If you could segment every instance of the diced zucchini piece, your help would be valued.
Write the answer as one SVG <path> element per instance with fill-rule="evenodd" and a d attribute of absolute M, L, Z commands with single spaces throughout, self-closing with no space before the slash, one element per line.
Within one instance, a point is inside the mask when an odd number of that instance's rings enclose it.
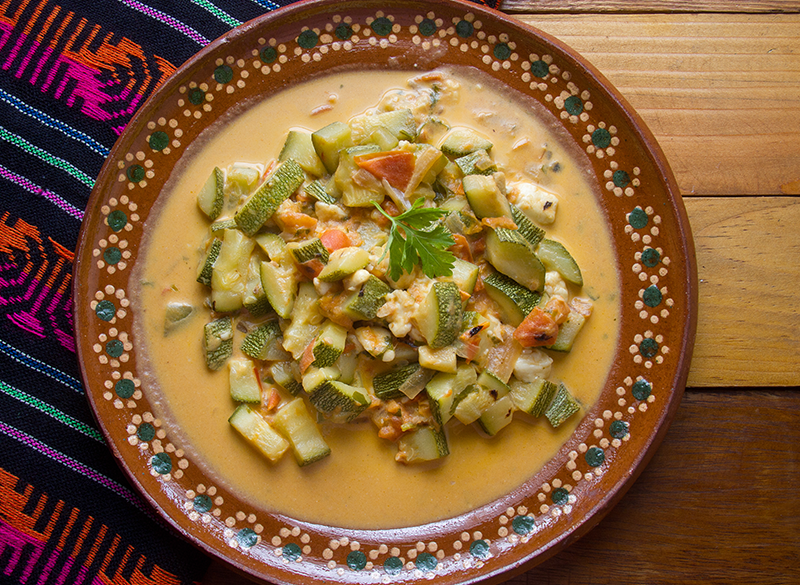
<path fill-rule="evenodd" d="M 513 205 L 510 205 L 512 219 L 516 224 L 520 233 L 529 243 L 534 249 L 545 236 L 545 231 L 533 223 L 520 209 Z"/>
<path fill-rule="evenodd" d="M 353 143 L 360 144 L 368 141 L 376 130 L 385 130 L 398 139 L 410 142 L 415 142 L 417 135 L 416 121 L 410 109 L 399 109 L 375 114 L 364 114 L 353 117 L 349 123 Z"/>
<path fill-rule="evenodd" d="M 464 175 L 489 175 L 497 171 L 497 167 L 495 163 L 491 158 L 486 151 L 481 149 L 462 157 L 457 158 L 455 162 L 459 167 Z"/>
<path fill-rule="evenodd" d="M 346 328 L 328 320 L 322 327 L 313 345 L 312 352 L 315 359 L 311 365 L 315 367 L 322 368 L 334 365 L 342 354 L 346 342 L 347 332 Z"/>
<path fill-rule="evenodd" d="M 290 318 L 295 301 L 298 282 L 298 278 L 294 270 L 286 268 L 270 262 L 262 262 L 260 266 L 260 274 L 262 287 L 269 302 L 279 316 L 283 318 Z"/>
<path fill-rule="evenodd" d="M 253 317 L 257 317 L 265 315 L 273 311 L 272 307 L 263 288 L 261 280 L 261 270 L 260 266 L 261 262 L 257 255 L 252 255 L 250 261 L 243 299 L 243 305 Z"/>
<path fill-rule="evenodd" d="M 218 217 L 222 211 L 224 203 L 224 194 L 225 174 L 220 168 L 215 167 L 207 180 L 198 192 L 197 199 L 198 206 L 205 215 L 212 221 Z"/>
<path fill-rule="evenodd" d="M 166 335 L 176 328 L 186 323 L 193 314 L 195 309 L 193 305 L 183 302 L 169 302 L 165 308 L 164 331 L 164 335 Z"/>
<path fill-rule="evenodd" d="M 556 428 L 581 409 L 580 405 L 571 394 L 563 383 L 559 383 L 555 396 L 545 412 L 545 416 L 553 427 Z"/>
<path fill-rule="evenodd" d="M 473 365 L 461 363 L 457 367 L 456 374 L 438 373 L 428 382 L 425 389 L 430 401 L 431 407 L 434 417 L 441 426 L 449 421 L 453 414 L 451 408 L 456 396 L 462 392 L 466 387 L 476 382 L 477 375 Z"/>
<path fill-rule="evenodd" d="M 304 282 L 299 285 L 294 306 L 289 316 L 290 322 L 284 330 L 283 341 L 283 348 L 290 352 L 295 359 L 300 359 L 306 348 L 317 335 L 323 318 L 319 311 L 319 298 L 313 284 L 309 282 Z"/>
<path fill-rule="evenodd" d="M 342 193 L 341 201 L 345 206 L 354 207 L 371 207 L 374 202 L 380 204 L 383 200 L 385 194 L 383 188 L 378 185 L 381 190 L 375 190 L 356 184 L 353 180 L 354 175 L 361 168 L 355 163 L 354 156 L 380 152 L 378 145 L 368 144 L 344 149 L 339 154 L 339 163 L 334 175 L 334 180 L 337 187 Z"/>
<path fill-rule="evenodd" d="M 513 280 L 533 291 L 543 290 L 545 277 L 545 269 L 526 240 L 517 231 L 504 228 L 487 229 L 486 240 L 486 257 L 493 267 Z"/>
<path fill-rule="evenodd" d="M 473 294 L 476 285 L 479 272 L 479 266 L 459 258 L 455 258 L 453 268 L 452 276 L 453 280 L 461 291 L 469 295 Z"/>
<path fill-rule="evenodd" d="M 211 232 L 213 233 L 227 229 L 237 229 L 236 221 L 232 219 L 234 218 L 223 219 L 224 220 L 215 221 L 210 227 Z"/>
<path fill-rule="evenodd" d="M 297 263 L 301 264 L 318 258 L 323 264 L 328 262 L 329 256 L 329 252 L 322 243 L 320 239 L 315 237 L 310 239 L 298 242 L 291 242 L 287 244 L 287 248 L 290 252 Z"/>
<path fill-rule="evenodd" d="M 478 421 L 479 425 L 488 435 L 493 436 L 497 434 L 500 430 L 512 422 L 513 419 L 514 405 L 510 396 L 506 395 L 498 399 L 482 413 Z"/>
<path fill-rule="evenodd" d="M 560 242 L 548 239 L 544 239 L 540 241 L 537 251 L 537 255 L 547 270 L 556 270 L 566 281 L 579 286 L 583 286 L 583 279 L 580 269 L 572 256 Z"/>
<path fill-rule="evenodd" d="M 280 434 L 251 406 L 247 404 L 240 404 L 228 420 L 228 421 L 240 434 L 257 448 L 273 462 L 278 461 L 290 446 L 289 442 Z"/>
<path fill-rule="evenodd" d="M 422 124 L 418 133 L 418 141 L 431 144 L 435 144 L 439 142 L 446 132 L 450 130 L 450 126 L 438 117 L 434 116 L 429 116 Z"/>
<path fill-rule="evenodd" d="M 204 347 L 206 355 L 206 364 L 210 369 L 215 370 L 221 368 L 232 354 L 233 348 L 233 323 L 231 317 L 223 317 L 207 323 L 204 327 Z"/>
<path fill-rule="evenodd" d="M 352 384 L 358 386 L 363 386 L 361 379 L 359 353 L 352 351 L 346 351 L 341 354 L 335 365 L 339 369 L 340 373 L 339 381 L 348 384 Z"/>
<path fill-rule="evenodd" d="M 274 382 L 286 390 L 291 394 L 295 396 L 299 394 L 303 391 L 303 386 L 299 379 L 299 368 L 295 362 L 289 361 L 277 361 L 272 364 L 269 369 L 270 374 Z"/>
<path fill-rule="evenodd" d="M 280 164 L 265 181 L 245 202 L 238 210 L 234 217 L 238 227 L 247 235 L 254 235 L 273 214 L 280 204 L 296 191 L 305 179 L 305 174 L 301 166 L 293 160 L 289 159 Z"/>
<path fill-rule="evenodd" d="M 257 185 L 262 173 L 260 166 L 247 163 L 236 162 L 229 166 L 226 173 L 226 194 L 230 200 L 238 202 L 242 195 L 248 195 Z"/>
<path fill-rule="evenodd" d="M 344 247 L 333 251 L 330 255 L 327 263 L 318 276 L 319 280 L 323 282 L 332 282 L 339 281 L 361 269 L 366 267 L 369 263 L 369 253 L 362 248 L 356 247 Z"/>
<path fill-rule="evenodd" d="M 398 442 L 398 452 L 395 460 L 408 463 L 431 461 L 445 457 L 449 454 L 449 449 L 444 431 L 427 426 L 421 426 L 402 435 Z"/>
<path fill-rule="evenodd" d="M 384 303 L 386 295 L 391 292 L 391 287 L 373 275 L 370 275 L 360 289 L 352 294 L 345 302 L 343 306 L 343 310 L 344 314 L 355 321 L 364 320 L 371 320 L 376 318 L 377 312 Z"/>
<path fill-rule="evenodd" d="M 218 238 L 214 238 L 211 242 L 201 264 L 200 264 L 196 281 L 206 286 L 211 286 L 211 282 L 214 264 L 216 262 L 222 247 L 222 240 Z"/>
<path fill-rule="evenodd" d="M 325 367 L 323 368 L 309 367 L 302 376 L 302 384 L 303 388 L 309 395 L 325 387 L 328 383 L 339 379 L 340 375 L 340 370 L 335 367 Z"/>
<path fill-rule="evenodd" d="M 320 460 L 330 455 L 331 451 L 315 422 L 311 416 L 302 398 L 296 398 L 278 410 L 274 418 L 274 426 L 289 439 L 296 459 L 300 466 L 305 466 Z"/>
<path fill-rule="evenodd" d="M 500 308 L 501 314 L 506 321 L 516 328 L 533 308 L 539 304 L 541 295 L 526 288 L 507 276 L 497 272 L 492 272 L 483 279 L 484 288 L 489 297 L 497 303 Z"/>
<path fill-rule="evenodd" d="M 440 149 L 446 154 L 453 156 L 460 157 L 465 156 L 479 150 L 490 151 L 493 145 L 491 141 L 481 136 L 472 129 L 461 127 L 456 127 L 449 131 L 440 145 Z"/>
<path fill-rule="evenodd" d="M 287 256 L 287 249 L 285 241 L 277 234 L 267 232 L 256 235 L 254 238 L 259 247 L 265 252 L 269 260 L 281 263 Z"/>
<path fill-rule="evenodd" d="M 565 322 L 560 325 L 558 334 L 553 344 L 548 349 L 561 352 L 570 352 L 578 334 L 585 323 L 586 317 L 576 311 L 571 311 L 568 316 Z"/>
<path fill-rule="evenodd" d="M 381 151 L 386 152 L 392 150 L 399 145 L 399 139 L 386 128 L 376 128 L 369 136 L 369 138 L 364 142 L 371 144 L 375 144 L 380 147 Z"/>
<path fill-rule="evenodd" d="M 263 323 L 248 333 L 243 340 L 240 349 L 246 355 L 254 359 L 265 360 L 273 360 L 285 358 L 286 354 L 283 349 L 281 343 L 281 332 L 280 327 L 277 321 L 274 320 Z"/>
<path fill-rule="evenodd" d="M 467 387 L 457 396 L 452 405 L 453 411 L 453 415 L 463 424 L 468 425 L 478 420 L 483 413 L 494 403 L 494 399 L 488 389 L 478 384 L 474 384 Z"/>
<path fill-rule="evenodd" d="M 488 389 L 494 398 L 497 398 L 509 394 L 511 390 L 507 383 L 495 374 L 489 370 L 485 370 L 480 373 L 477 379 L 478 384 Z"/>
<path fill-rule="evenodd" d="M 457 361 L 456 348 L 450 344 L 441 348 L 435 349 L 428 346 L 419 346 L 419 363 L 422 367 L 441 372 L 454 373 L 457 371 Z"/>
<path fill-rule="evenodd" d="M 318 386 L 309 396 L 311 404 L 320 412 L 325 415 L 331 415 L 342 421 L 346 422 L 355 418 L 365 410 L 371 402 L 368 392 L 363 388 L 347 384 L 337 380 L 332 380 Z"/>
<path fill-rule="evenodd" d="M 237 358 L 229 361 L 229 382 L 231 398 L 235 401 L 239 402 L 254 403 L 260 403 L 261 399 L 261 389 L 255 368 L 255 364 L 251 360 L 244 358 Z"/>
<path fill-rule="evenodd" d="M 228 312 L 237 310 L 242 307 L 249 268 L 250 256 L 255 246 L 255 242 L 236 229 L 224 230 L 223 243 L 213 268 L 211 277 L 212 301 L 215 310 L 221 312 Z"/>
<path fill-rule="evenodd" d="M 551 402 L 558 388 L 557 385 L 542 378 L 538 378 L 529 383 L 517 381 L 511 382 L 511 391 L 510 396 L 518 410 L 525 412 L 535 417 L 542 416 Z"/>
<path fill-rule="evenodd" d="M 358 341 L 367 353 L 374 357 L 380 358 L 389 350 L 393 348 L 393 337 L 389 330 L 383 327 L 373 325 L 360 327 L 353 330 Z"/>
<path fill-rule="evenodd" d="M 333 174 L 336 170 L 339 164 L 339 152 L 352 144 L 351 139 L 351 130 L 348 125 L 340 121 L 336 121 L 323 128 L 312 133 L 312 143 L 318 156 L 329 173 Z"/>
<path fill-rule="evenodd" d="M 319 180 L 315 180 L 305 186 L 305 192 L 318 201 L 328 204 L 336 204 L 336 199 L 327 192 L 324 181 Z"/>
<path fill-rule="evenodd" d="M 309 132 L 298 130 L 290 130 L 278 158 L 282 162 L 291 159 L 301 166 L 307 173 L 317 177 L 321 177 L 326 174 L 326 169 L 316 152 L 312 140 L 312 136 Z"/>
<path fill-rule="evenodd" d="M 463 308 L 458 287 L 454 282 L 444 281 L 435 281 L 428 294 L 415 315 L 415 319 L 422 334 L 431 348 L 440 348 L 451 344 L 460 333 L 463 314 Z"/>
<path fill-rule="evenodd" d="M 477 218 L 500 217 L 511 217 L 511 209 L 505 191 L 502 187 L 502 182 L 498 181 L 497 174 L 487 176 L 483 175 L 467 175 L 462 179 L 463 188 L 470 206 Z"/>
<path fill-rule="evenodd" d="M 412 377 L 420 371 L 420 364 L 415 362 L 404 366 L 398 367 L 376 375 L 372 380 L 373 390 L 376 396 L 383 400 L 403 397 L 404 395 L 401 389 Z"/>

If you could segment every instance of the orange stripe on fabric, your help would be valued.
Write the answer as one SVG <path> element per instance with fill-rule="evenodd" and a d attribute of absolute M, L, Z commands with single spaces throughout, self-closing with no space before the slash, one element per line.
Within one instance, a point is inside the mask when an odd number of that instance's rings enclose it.
<path fill-rule="evenodd" d="M 84 564 L 84 566 L 89 566 L 93 563 L 102 542 L 103 541 L 108 530 L 105 525 L 101 525 L 100 529 L 86 557 Z"/>
<path fill-rule="evenodd" d="M 61 10 L 61 6 L 55 5 L 52 9 L 48 17 L 46 18 L 44 23 L 40 32 L 37 36 L 37 42 L 41 44 L 46 35 L 56 18 L 59 14 Z"/>
<path fill-rule="evenodd" d="M 72 508 L 70 511 L 69 517 L 59 540 L 58 544 L 58 548 L 63 550 L 66 545 L 66 541 L 70 534 L 79 514 L 79 510 L 76 508 Z"/>
<path fill-rule="evenodd" d="M 74 16 L 74 12 L 69 11 L 63 19 L 58 29 L 53 37 L 50 41 L 50 49 L 56 49 L 60 39 Z"/>
<path fill-rule="evenodd" d="M 34 11 L 33 15 L 31 17 L 26 24 L 23 30 L 23 34 L 27 36 L 32 32 L 34 26 L 41 14 L 48 0 L 41 0 L 41 1 Z"/>

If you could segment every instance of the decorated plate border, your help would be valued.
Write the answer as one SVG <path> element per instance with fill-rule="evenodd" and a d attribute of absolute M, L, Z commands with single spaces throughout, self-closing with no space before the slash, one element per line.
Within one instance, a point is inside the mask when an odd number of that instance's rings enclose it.
<path fill-rule="evenodd" d="M 116 448 L 136 451 L 145 460 L 148 473 L 160 483 L 173 485 L 175 509 L 166 511 L 215 534 L 224 547 L 300 576 L 315 573 L 303 567 L 306 561 L 329 572 L 329 577 L 358 582 L 389 582 L 440 577 L 459 571 L 479 569 L 571 516 L 579 496 L 576 487 L 600 479 L 633 432 L 652 433 L 652 419 L 637 420 L 653 406 L 661 390 L 650 381 L 654 371 L 669 361 L 671 348 L 663 327 L 677 301 L 670 294 L 669 276 L 671 259 L 665 243 L 660 244 L 662 218 L 651 206 L 636 203 L 644 180 L 640 167 L 626 168 L 615 161 L 620 142 L 615 125 L 595 115 L 591 89 L 576 85 L 569 67 L 550 54 L 524 52 L 525 40 L 487 31 L 480 14 L 470 10 L 457 17 L 442 17 L 434 9 L 417 15 L 411 23 L 401 24 L 390 11 L 377 10 L 362 20 L 343 14 L 333 14 L 323 28 L 299 27 L 293 39 L 280 39 L 264 34 L 244 57 L 229 54 L 217 46 L 212 74 L 186 80 L 146 121 L 146 146 L 112 155 L 116 183 L 99 209 L 103 224 L 95 229 L 89 254 L 97 284 L 89 303 L 95 318 L 87 368 L 99 368 L 106 380 L 97 397 L 121 413 L 128 442 Z M 132 364 L 131 316 L 126 284 L 134 258 L 130 239 L 140 237 L 144 218 L 140 214 L 140 199 L 153 197 L 147 187 L 161 173 L 169 174 L 171 155 L 178 156 L 190 142 L 183 127 L 215 116 L 215 98 L 242 91 L 257 78 L 278 77 L 288 61 L 323 62 L 330 55 L 366 46 L 378 51 L 395 45 L 404 37 L 424 50 L 441 47 L 475 56 L 473 65 L 486 71 L 517 76 L 541 102 L 565 124 L 581 129 L 584 152 L 601 163 L 604 195 L 630 200 L 629 210 L 621 217 L 610 218 L 630 238 L 632 255 L 619 261 L 642 284 L 635 298 L 623 299 L 625 310 L 633 306 L 641 321 L 640 332 L 621 342 L 629 347 L 629 362 L 617 369 L 640 373 L 621 377 L 616 388 L 616 405 L 584 420 L 564 457 L 537 491 L 520 496 L 518 502 L 498 510 L 493 520 L 425 541 L 404 542 L 375 538 L 367 532 L 334 529 L 324 530 L 285 518 L 247 509 L 217 486 L 194 482 L 187 486 L 186 474 L 192 463 L 150 411 Z M 159 115 L 163 109 L 180 112 L 170 119 Z"/>

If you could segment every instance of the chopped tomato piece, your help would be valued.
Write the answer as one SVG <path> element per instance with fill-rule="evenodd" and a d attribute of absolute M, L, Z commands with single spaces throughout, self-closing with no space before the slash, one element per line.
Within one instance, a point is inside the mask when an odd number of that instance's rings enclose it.
<path fill-rule="evenodd" d="M 481 219 L 481 223 L 493 229 L 498 228 L 502 228 L 515 230 L 519 228 L 511 218 L 502 216 L 504 217 L 486 217 Z"/>
<path fill-rule="evenodd" d="M 571 311 L 571 309 L 564 299 L 559 296 L 554 296 L 549 299 L 544 307 L 545 311 L 551 314 L 557 324 L 561 324 L 566 321 Z"/>
<path fill-rule="evenodd" d="M 556 338 L 558 333 L 558 325 L 552 315 L 536 306 L 525 318 L 514 333 L 514 338 L 524 347 L 531 347 L 552 345 Z"/>
<path fill-rule="evenodd" d="M 313 259 L 301 264 L 298 264 L 298 268 L 300 272 L 310 280 L 312 280 L 318 276 L 324 267 L 324 264 L 317 258 L 313 258 Z"/>
<path fill-rule="evenodd" d="M 269 388 L 268 395 L 266 403 L 266 410 L 269 412 L 276 410 L 281 400 L 281 396 L 275 388 Z"/>
<path fill-rule="evenodd" d="M 320 235 L 320 239 L 325 248 L 330 252 L 339 249 L 351 246 L 351 242 L 349 236 L 344 231 L 335 228 L 327 230 Z"/>
<path fill-rule="evenodd" d="M 371 153 L 355 156 L 354 161 L 359 167 L 369 172 L 380 179 L 384 179 L 392 186 L 402 191 L 407 187 L 413 175 L 415 164 L 415 157 L 413 153 L 404 151 L 391 151 L 387 152 Z"/>
<path fill-rule="evenodd" d="M 313 351 L 313 348 L 316 341 L 315 337 L 308 345 L 305 349 L 301 357 L 299 362 L 300 368 L 301 373 L 304 373 L 310 366 L 314 362 L 315 358 Z"/>
<path fill-rule="evenodd" d="M 457 257 L 468 262 L 473 262 L 473 259 L 469 243 L 465 236 L 461 234 L 452 234 L 455 244 L 448 249 Z"/>

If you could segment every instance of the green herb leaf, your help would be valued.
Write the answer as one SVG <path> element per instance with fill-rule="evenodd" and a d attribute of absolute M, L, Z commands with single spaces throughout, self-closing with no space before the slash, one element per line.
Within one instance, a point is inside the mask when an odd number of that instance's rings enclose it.
<path fill-rule="evenodd" d="M 420 266 L 424 274 L 430 278 L 452 275 L 455 256 L 447 249 L 456 243 L 449 230 L 437 221 L 448 212 L 434 207 L 422 207 L 423 198 L 419 197 L 414 203 L 411 208 L 396 217 L 388 216 L 379 205 L 373 203 L 392 223 L 389 239 L 386 249 L 389 255 L 389 277 L 396 281 L 404 271 L 410 273 L 416 265 Z"/>

